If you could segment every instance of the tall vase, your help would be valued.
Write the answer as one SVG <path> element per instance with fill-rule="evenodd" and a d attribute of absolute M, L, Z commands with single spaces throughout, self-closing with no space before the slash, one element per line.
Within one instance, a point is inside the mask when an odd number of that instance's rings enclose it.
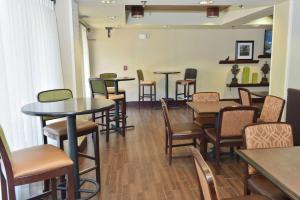
<path fill-rule="evenodd" d="M 245 67 L 243 68 L 242 79 L 242 83 L 245 84 L 249 83 L 250 69 L 249 67 Z"/>

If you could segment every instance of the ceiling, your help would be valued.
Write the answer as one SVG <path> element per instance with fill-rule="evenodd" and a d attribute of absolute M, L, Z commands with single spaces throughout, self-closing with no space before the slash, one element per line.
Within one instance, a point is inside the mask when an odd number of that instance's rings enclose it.
<path fill-rule="evenodd" d="M 92 29 L 102 29 L 106 27 L 125 28 L 176 28 L 233 28 L 270 28 L 272 24 L 273 5 L 287 0 L 215 0 L 209 6 L 220 6 L 220 18 L 206 18 L 206 11 L 207 5 L 200 5 L 200 0 L 149 0 L 146 4 L 144 17 L 139 19 L 130 17 L 130 5 L 142 5 L 141 1 L 135 0 L 115 0 L 115 3 L 109 4 L 102 3 L 102 0 L 77 0 L 79 4 L 79 11 L 81 16 L 81 20 Z"/>

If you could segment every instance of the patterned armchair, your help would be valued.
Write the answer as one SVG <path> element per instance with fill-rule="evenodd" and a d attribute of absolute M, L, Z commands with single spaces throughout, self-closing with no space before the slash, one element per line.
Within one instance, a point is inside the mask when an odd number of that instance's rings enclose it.
<path fill-rule="evenodd" d="M 200 92 L 192 95 L 192 101 L 195 102 L 199 102 L 203 103 L 210 102 L 216 102 L 220 101 L 220 97 L 219 93 L 215 92 Z M 202 114 L 200 115 L 194 112 L 193 113 L 193 122 L 201 126 L 214 126 L 216 118 L 216 115 L 212 114 Z"/>
<path fill-rule="evenodd" d="M 291 125 L 285 123 L 275 122 L 277 123 L 270 122 L 272 123 L 262 123 L 250 125 L 245 127 L 243 131 L 244 141 L 244 147 L 247 149 L 253 149 L 276 148 L 281 148 L 290 147 L 294 146 L 292 130 Z M 257 172 L 252 166 L 245 165 L 245 177 L 244 181 L 245 185 L 245 193 L 256 193 L 264 195 L 272 199 L 288 199 L 286 195 L 282 192 L 274 185 L 267 179 L 263 176 L 257 173 Z"/>
<path fill-rule="evenodd" d="M 270 95 L 265 98 L 265 99 L 260 117 L 258 121 L 263 122 L 279 122 L 281 119 L 282 114 L 285 103 L 285 100 L 281 98 L 274 96 L 270 96 Z"/>

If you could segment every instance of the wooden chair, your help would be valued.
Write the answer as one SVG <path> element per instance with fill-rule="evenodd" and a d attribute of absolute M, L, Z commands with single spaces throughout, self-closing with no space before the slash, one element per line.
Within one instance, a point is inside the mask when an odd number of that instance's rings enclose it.
<path fill-rule="evenodd" d="M 141 99 L 144 103 L 145 98 L 150 98 L 151 104 L 153 108 L 153 102 L 157 101 L 156 100 L 156 82 L 151 80 L 144 80 L 144 78 L 143 71 L 139 69 L 138 71 L 137 69 L 138 83 L 138 88 L 139 104 L 139 108 L 140 106 Z M 145 91 L 145 87 L 149 87 L 150 91 L 150 93 L 146 94 Z M 142 93 L 141 91 L 142 88 Z"/>
<path fill-rule="evenodd" d="M 196 113 L 193 110 L 193 121 L 200 126 L 207 127 L 214 127 L 216 119 L 216 115 L 214 114 L 202 114 L 200 115 Z M 192 95 L 192 101 L 195 102 L 205 103 L 208 102 L 216 102 L 220 101 L 220 97 L 219 93 L 215 92 L 200 92 Z"/>
<path fill-rule="evenodd" d="M 266 97 L 264 102 L 260 116 L 258 120 L 260 122 L 278 122 L 281 120 L 282 112 L 283 114 L 283 109 L 285 104 L 285 100 L 279 97 L 278 97 L 270 95 Z"/>
<path fill-rule="evenodd" d="M 178 123 L 172 124 L 170 123 L 168 109 L 166 103 L 162 98 L 161 101 L 163 113 L 165 125 L 165 133 L 166 137 L 165 146 L 165 153 L 167 154 L 169 148 L 169 163 L 171 166 L 172 160 L 172 148 L 174 147 L 178 147 L 192 145 L 196 146 L 196 141 L 198 138 L 201 142 L 203 137 L 203 132 L 202 128 L 193 123 Z M 192 139 L 194 143 L 174 144 L 173 145 L 173 140 L 186 140 L 188 139 Z M 202 147 L 201 144 L 200 147 Z M 203 151 L 202 148 L 201 151 Z"/>
<path fill-rule="evenodd" d="M 92 157 L 83 153 L 78 152 L 78 156 L 93 160 L 95 161 L 95 166 L 81 171 L 80 174 L 83 174 L 92 171 L 94 168 L 96 171 L 96 179 L 100 186 L 101 185 L 100 174 L 100 162 L 99 141 L 98 128 L 97 124 L 91 121 L 77 119 L 76 122 L 77 133 L 77 137 L 85 136 L 91 134 L 92 134 L 93 138 L 94 146 L 94 157 Z M 48 137 L 57 141 L 57 144 L 60 149 L 64 150 L 64 141 L 68 140 L 67 133 L 67 123 L 65 119 L 61 121 L 48 124 L 49 120 L 50 121 L 58 118 L 43 116 L 41 119 L 41 124 L 43 128 L 44 138 L 44 145 L 48 143 L 47 139 Z M 39 102 L 50 102 L 61 101 L 69 99 L 73 97 L 72 91 L 68 89 L 57 89 L 51 90 L 43 91 L 38 94 L 37 98 Z M 49 188 L 47 181 L 45 183 L 45 190 Z M 62 183 L 64 181 L 63 176 L 61 179 Z M 62 192 L 62 196 L 64 199 L 64 192 Z"/>
<path fill-rule="evenodd" d="M 199 183 L 199 187 L 200 193 L 199 200 L 221 200 L 220 196 L 218 192 L 216 183 L 215 178 L 210 168 L 204 159 L 196 148 L 190 147 L 191 151 L 193 155 L 195 166 L 197 172 L 197 176 Z M 250 196 L 238 197 L 227 199 L 229 200 L 269 200 L 266 197 L 258 195 L 252 195 Z"/>
<path fill-rule="evenodd" d="M 243 130 L 244 144 L 244 148 L 249 149 L 279 148 L 291 147 L 294 146 L 293 139 L 292 129 L 290 125 L 286 123 L 274 122 L 269 123 L 262 123 L 250 125 L 247 125 Z M 273 200 L 289 200 L 288 196 L 282 192 L 279 188 L 262 175 L 258 173 L 254 168 L 246 164 L 245 163 L 244 172 L 245 173 L 244 180 L 244 190 L 246 195 L 251 193 L 264 195 Z"/>
<path fill-rule="evenodd" d="M 262 109 L 263 103 L 253 103 L 251 95 L 251 93 L 248 89 L 244 88 L 238 88 L 238 89 L 240 100 L 241 105 L 246 106 L 251 106 L 256 107 L 260 110 Z"/>
<path fill-rule="evenodd" d="M 90 78 L 89 80 L 92 96 L 93 98 L 97 98 L 98 97 L 103 98 L 110 99 L 116 102 L 121 103 L 121 116 L 119 121 L 117 122 L 120 123 L 121 123 L 122 135 L 125 136 L 126 122 L 126 100 L 124 95 L 122 94 L 117 95 L 115 94 L 109 94 L 107 90 L 106 80 L 105 82 L 103 79 L 97 78 Z M 106 113 L 106 118 L 109 122 L 114 121 L 115 121 L 115 113 L 113 114 L 113 118 L 111 121 L 110 117 L 111 117 L 110 113 Z M 106 140 L 108 143 L 109 139 L 109 131 L 106 131 Z M 110 129 L 109 124 L 108 122 L 106 129 Z M 93 114 L 93 121 L 95 121 L 95 114 Z M 120 114 L 119 112 L 118 115 Z"/>
<path fill-rule="evenodd" d="M 244 127 L 249 124 L 256 122 L 257 118 L 257 108 L 244 106 L 239 107 L 226 107 L 221 109 L 218 120 L 217 127 L 215 128 L 207 128 L 203 131 L 205 131 L 205 147 L 207 142 L 211 142 L 215 146 L 216 156 L 216 162 L 218 166 L 219 164 L 221 151 L 221 147 L 230 147 L 232 152 L 234 147 L 239 147 L 243 145 L 242 133 L 241 132 Z"/>
<path fill-rule="evenodd" d="M 106 81 L 107 90 L 108 94 L 115 94 L 115 88 L 114 85 L 115 87 L 114 83 L 115 85 L 114 81 Z M 115 73 L 103 73 L 99 75 L 100 79 L 113 78 L 117 78 L 117 74 Z M 119 89 L 118 93 L 123 94 L 126 100 L 126 91 L 124 89 L 120 89 L 119 87 L 118 91 Z"/>
<path fill-rule="evenodd" d="M 51 179 L 51 189 L 53 190 L 44 193 L 30 199 L 41 199 L 51 195 L 53 200 L 57 199 L 56 181 L 56 177 L 67 175 L 68 179 L 68 199 L 75 200 L 74 181 L 73 182 L 72 170 L 73 162 L 63 151 L 51 145 L 42 145 L 11 152 L 3 131 L 0 125 L 0 150 L 1 160 L 0 169 L 2 200 L 16 200 L 15 187 L 18 186 Z"/>
<path fill-rule="evenodd" d="M 195 94 L 196 92 L 196 85 L 197 73 L 197 69 L 191 68 L 187 68 L 185 71 L 184 80 L 177 80 L 175 85 L 176 91 L 175 93 L 176 101 L 178 100 L 178 96 L 183 95 L 185 100 L 189 101 L 190 97 L 191 97 L 190 92 L 190 86 L 193 86 L 194 92 Z M 178 93 L 178 86 L 182 84 L 184 91 L 183 93 Z"/>

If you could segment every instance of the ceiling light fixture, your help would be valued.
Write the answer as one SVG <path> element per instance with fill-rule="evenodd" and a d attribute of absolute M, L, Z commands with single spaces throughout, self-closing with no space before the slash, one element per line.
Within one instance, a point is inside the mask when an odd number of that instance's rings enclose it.
<path fill-rule="evenodd" d="M 113 4 L 117 2 L 114 0 L 102 0 L 101 3 L 106 4 Z"/>
<path fill-rule="evenodd" d="M 218 18 L 219 16 L 219 7 L 208 7 L 207 10 L 207 18 Z"/>
<path fill-rule="evenodd" d="M 213 0 L 203 0 L 199 2 L 200 5 L 204 5 L 213 4 L 214 3 Z"/>

